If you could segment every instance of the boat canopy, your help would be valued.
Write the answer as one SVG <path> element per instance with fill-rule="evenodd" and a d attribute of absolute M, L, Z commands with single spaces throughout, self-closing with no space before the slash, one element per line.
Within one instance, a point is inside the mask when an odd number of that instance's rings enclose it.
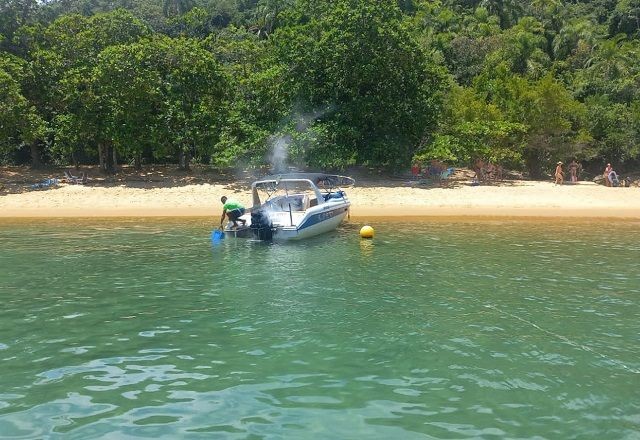
<path fill-rule="evenodd" d="M 321 173 L 284 173 L 286 174 L 281 174 L 266 176 L 260 179 L 259 182 L 276 182 L 282 180 L 309 180 L 320 188 L 326 188 L 328 189 L 338 187 L 346 187 L 355 185 L 355 181 L 353 178 L 345 176 Z"/>
<path fill-rule="evenodd" d="M 310 184 L 311 188 L 315 193 L 320 203 L 323 199 L 319 190 L 324 190 L 328 192 L 335 188 L 346 187 L 355 185 L 355 180 L 349 177 L 345 176 L 320 173 L 287 173 L 283 174 L 265 176 L 252 184 L 254 206 L 260 205 L 260 201 L 258 195 L 257 190 L 263 190 L 269 193 L 275 192 L 281 184 L 292 183 L 303 183 Z"/>

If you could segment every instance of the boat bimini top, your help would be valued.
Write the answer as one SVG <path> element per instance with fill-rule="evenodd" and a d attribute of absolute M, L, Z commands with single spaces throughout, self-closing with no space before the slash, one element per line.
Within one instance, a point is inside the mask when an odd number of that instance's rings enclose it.
<path fill-rule="evenodd" d="M 311 190 L 315 196 L 314 204 L 322 204 L 331 198 L 338 196 L 342 197 L 344 192 L 340 191 L 340 187 L 347 187 L 355 185 L 355 180 L 350 177 L 320 173 L 289 173 L 285 174 L 267 176 L 257 181 L 252 184 L 253 206 L 258 207 L 262 205 L 260 198 L 259 192 L 264 192 L 267 196 L 265 203 L 277 192 L 283 191 L 287 194 L 290 192 L 296 193 L 302 189 Z M 325 190 L 325 194 L 321 193 Z"/>

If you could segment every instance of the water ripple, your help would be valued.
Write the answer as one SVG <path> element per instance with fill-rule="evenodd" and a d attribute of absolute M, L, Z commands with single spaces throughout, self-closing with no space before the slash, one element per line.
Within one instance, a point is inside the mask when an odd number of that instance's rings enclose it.
<path fill-rule="evenodd" d="M 609 229 L 590 225 L 497 222 L 471 223 L 392 223 L 376 225 L 376 240 L 361 242 L 356 224 L 307 242 L 282 245 L 228 240 L 215 247 L 209 242 L 210 220 L 172 221 L 49 222 L 0 226 L 0 293 L 3 299 L 0 355 L 4 371 L 0 379 L 0 428 L 3 438 L 315 438 L 419 439 L 430 438 L 636 438 L 639 431 L 640 395 L 635 386 L 640 368 L 640 278 L 640 224 L 622 223 Z"/>

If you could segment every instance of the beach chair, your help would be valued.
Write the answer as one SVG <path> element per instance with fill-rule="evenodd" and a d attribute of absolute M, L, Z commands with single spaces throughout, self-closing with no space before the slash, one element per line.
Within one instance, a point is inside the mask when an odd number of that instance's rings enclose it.
<path fill-rule="evenodd" d="M 59 180 L 55 178 L 52 179 L 47 179 L 41 182 L 31 185 L 31 189 L 40 189 L 58 186 Z"/>
<path fill-rule="evenodd" d="M 454 170 L 454 168 L 450 167 L 451 168 L 442 169 L 437 176 L 436 180 L 439 184 L 441 186 L 445 185 L 449 177 L 453 174 Z"/>
<path fill-rule="evenodd" d="M 450 177 L 453 173 L 455 170 L 455 169 L 451 167 L 442 171 L 440 175 L 440 179 L 446 179 Z"/>
<path fill-rule="evenodd" d="M 67 183 L 74 184 L 86 184 L 87 182 L 87 177 L 86 173 L 82 172 L 80 176 L 76 176 L 72 175 L 70 171 L 66 170 L 64 172 L 65 180 Z"/>

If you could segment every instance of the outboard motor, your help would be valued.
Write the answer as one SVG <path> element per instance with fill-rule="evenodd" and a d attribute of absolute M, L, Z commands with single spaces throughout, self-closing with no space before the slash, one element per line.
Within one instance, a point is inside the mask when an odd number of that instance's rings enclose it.
<path fill-rule="evenodd" d="M 272 240 L 273 236 L 273 225 L 269 215 L 265 208 L 260 208 L 252 210 L 251 215 L 251 223 L 250 227 L 253 232 L 254 236 L 259 240 L 268 241 Z"/>

